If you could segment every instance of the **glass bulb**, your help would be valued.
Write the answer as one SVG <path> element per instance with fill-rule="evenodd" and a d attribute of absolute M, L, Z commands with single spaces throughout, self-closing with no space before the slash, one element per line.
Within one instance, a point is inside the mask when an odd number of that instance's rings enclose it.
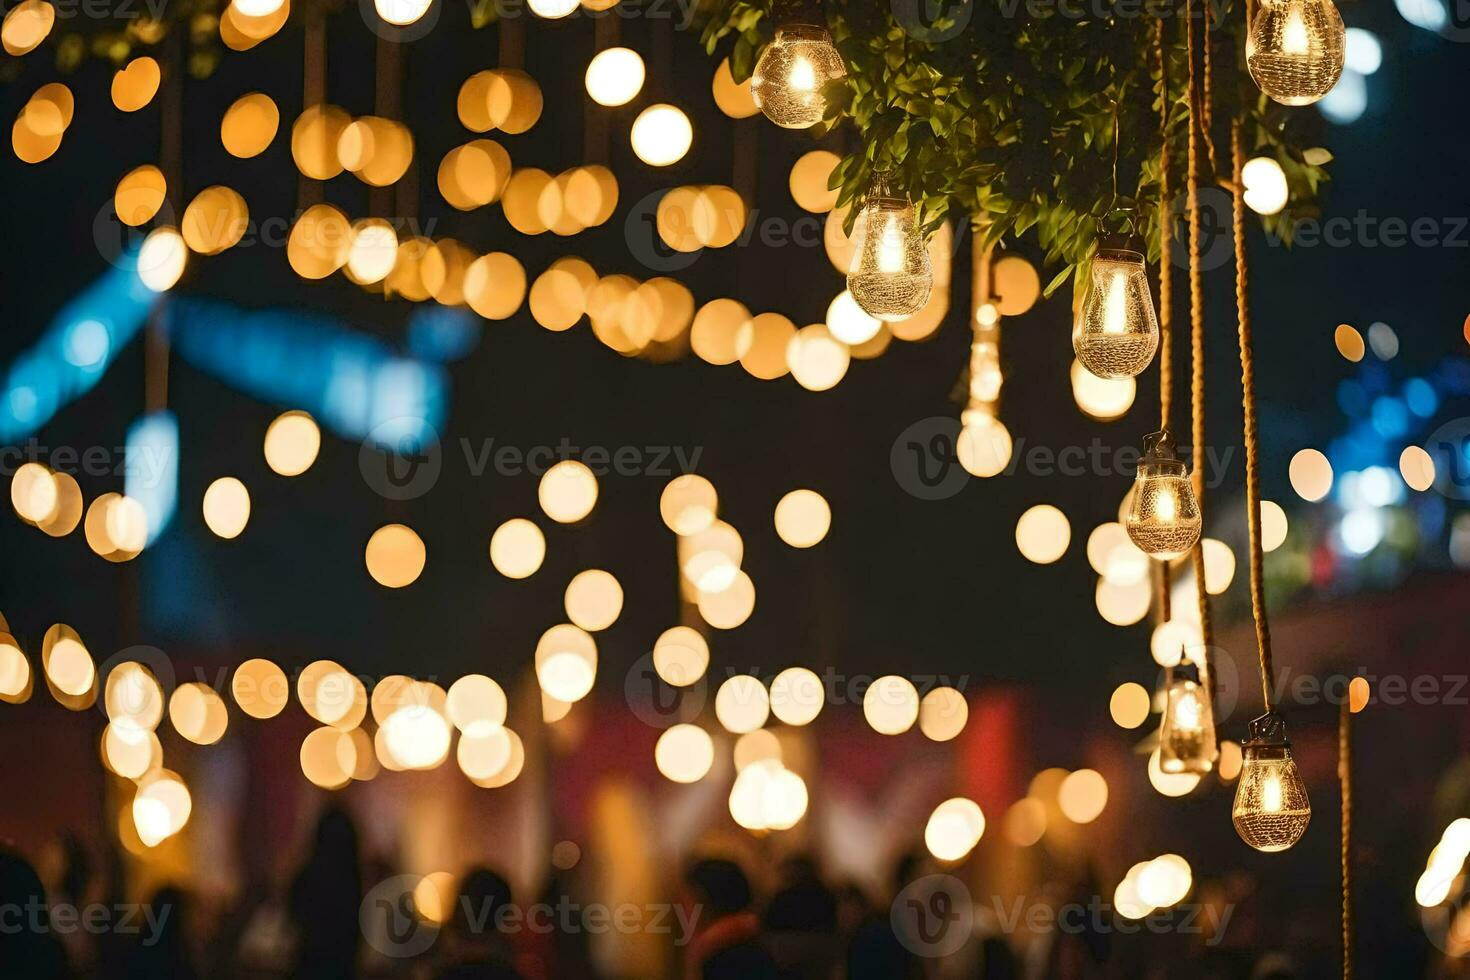
<path fill-rule="evenodd" d="M 969 392 L 970 398 L 989 403 L 997 402 L 1003 383 L 1003 376 L 1000 365 L 997 344 L 992 341 L 976 341 L 972 345 Z"/>
<path fill-rule="evenodd" d="M 1244 761 L 1232 812 L 1233 821 L 1238 834 L 1251 847 L 1264 852 L 1279 852 L 1290 848 L 1301 839 L 1310 821 L 1311 809 L 1306 790 L 1285 737 L 1285 724 L 1278 714 L 1269 713 L 1251 722 L 1251 738 L 1243 745 Z"/>
<path fill-rule="evenodd" d="M 1172 439 L 1168 432 L 1162 431 L 1145 437 L 1145 453 L 1138 467 L 1126 524 L 1129 537 L 1137 547 L 1155 559 L 1168 560 L 1187 554 L 1195 545 L 1201 535 L 1202 520 L 1196 496 L 1185 465 L 1175 454 Z"/>
<path fill-rule="evenodd" d="M 1138 376 L 1152 360 L 1159 344 L 1159 331 L 1142 253 L 1125 249 L 1100 249 L 1093 258 L 1090 288 L 1074 330 L 1073 340 L 1076 357 L 1088 371 L 1099 378 L 1114 379 Z"/>
<path fill-rule="evenodd" d="M 1337 9 L 1330 0 L 1264 0 L 1251 24 L 1247 44 L 1247 63 L 1252 78 L 1267 96 L 1285 105 L 1302 106 L 1317 102 L 1335 86 L 1344 69 L 1346 44 L 1345 26 Z"/>
<path fill-rule="evenodd" d="M 908 199 L 895 196 L 884 173 L 879 171 L 874 176 L 865 204 L 855 223 L 853 238 L 856 244 L 847 279 L 848 290 L 863 311 L 881 321 L 897 322 L 914 315 L 924 308 L 929 299 L 934 279 L 932 263 L 919 230 L 915 208 Z"/>
<path fill-rule="evenodd" d="M 780 28 L 757 62 L 752 78 L 751 92 L 756 104 L 769 120 L 784 128 L 803 129 L 820 122 L 827 108 L 821 89 L 829 82 L 846 76 L 845 67 L 828 31 L 818 25 L 790 24 Z"/>
<path fill-rule="evenodd" d="M 1211 771 L 1218 756 L 1218 749 L 1212 708 L 1206 688 L 1195 680 L 1179 677 L 1169 681 L 1160 735 L 1160 769 L 1167 774 L 1189 773 L 1204 774 Z"/>

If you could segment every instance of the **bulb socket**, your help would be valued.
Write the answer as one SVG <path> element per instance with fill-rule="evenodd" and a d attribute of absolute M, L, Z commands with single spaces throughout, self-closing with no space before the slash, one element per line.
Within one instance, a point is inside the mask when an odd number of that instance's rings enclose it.
<path fill-rule="evenodd" d="M 1172 435 L 1167 428 L 1147 435 L 1143 439 L 1143 453 L 1142 464 L 1156 464 L 1172 462 L 1180 462 L 1176 449 L 1176 445 Z"/>
<path fill-rule="evenodd" d="M 1284 717 L 1273 711 L 1269 711 L 1250 722 L 1248 726 L 1248 737 L 1242 746 L 1243 750 L 1255 754 L 1274 754 L 1290 749 L 1291 744 L 1287 737 L 1287 729 Z"/>

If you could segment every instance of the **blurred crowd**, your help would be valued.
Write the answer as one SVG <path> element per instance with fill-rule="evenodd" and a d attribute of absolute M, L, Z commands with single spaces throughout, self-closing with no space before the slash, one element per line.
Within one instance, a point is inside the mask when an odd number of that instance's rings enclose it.
<path fill-rule="evenodd" d="M 19 980 L 444 980 L 659 980 L 1077 980 L 1094 977 L 1284 980 L 1334 975 L 1337 966 L 1318 956 L 1254 948 L 1257 932 L 1248 920 L 1234 922 L 1236 941 L 1226 941 L 1217 910 L 1231 898 L 1207 884 L 1198 898 L 1201 928 L 1149 933 L 1079 914 L 1075 924 L 1027 925 L 1025 941 L 1017 943 L 1017 929 L 978 903 L 924 889 L 932 882 L 958 881 L 915 855 L 898 860 L 886 893 L 826 881 L 814 860 L 794 855 L 756 877 L 776 884 L 760 893 L 739 861 L 724 856 L 698 858 L 680 870 L 677 900 L 625 924 L 628 931 L 656 932 L 667 947 L 657 972 L 612 965 L 598 955 L 575 877 L 553 870 L 541 895 L 517 896 L 505 876 L 488 867 L 471 868 L 454 883 L 453 895 L 427 910 L 414 878 L 364 860 L 355 821 L 343 810 L 328 807 L 319 820 L 311 847 L 286 889 L 248 888 L 227 909 L 217 909 L 175 887 L 164 887 L 141 906 L 128 905 L 116 895 L 117 869 L 95 869 L 84 846 L 72 838 L 62 842 L 65 858 L 49 888 L 27 857 L 0 845 L 0 977 Z M 1084 901 L 1097 887 L 1085 881 L 1051 887 L 1042 900 L 1057 908 Z M 1424 974 L 1407 962 L 1402 977 Z M 945 933 L 959 922 L 963 934 Z"/>

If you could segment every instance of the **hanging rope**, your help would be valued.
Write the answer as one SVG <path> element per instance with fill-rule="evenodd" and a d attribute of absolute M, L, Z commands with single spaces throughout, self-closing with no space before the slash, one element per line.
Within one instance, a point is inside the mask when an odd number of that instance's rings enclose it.
<path fill-rule="evenodd" d="M 1160 429 L 1167 432 L 1170 427 L 1173 379 L 1172 318 L 1172 211 L 1170 191 L 1169 113 L 1171 96 L 1168 77 L 1165 38 L 1165 20 L 1161 17 L 1155 24 L 1155 39 L 1160 81 L 1160 126 L 1161 138 L 1158 217 L 1160 254 L 1159 289 L 1160 303 L 1159 318 L 1160 336 L 1159 375 Z M 1159 624 L 1172 619 L 1169 563 L 1165 561 L 1155 562 L 1158 570 L 1156 579 L 1157 597 L 1156 610 Z"/>
<path fill-rule="evenodd" d="M 1188 0 L 1186 12 L 1189 73 L 1190 112 L 1187 157 L 1187 201 L 1189 240 L 1189 268 L 1192 362 L 1191 395 L 1192 399 L 1193 487 L 1202 515 L 1204 511 L 1204 471 L 1202 463 L 1205 450 L 1204 302 L 1200 246 L 1201 233 L 1199 203 L 1199 150 L 1201 131 L 1200 106 L 1207 100 L 1200 98 L 1200 80 L 1197 74 L 1198 30 L 1195 20 L 1195 0 Z M 1202 660 L 1208 662 L 1208 650 L 1214 643 L 1203 555 L 1203 536 L 1191 553 L 1196 584 L 1201 630 L 1205 651 Z M 1207 686 L 1213 697 L 1213 672 L 1209 670 L 1210 682 Z M 1206 663 L 1201 663 L 1201 670 L 1207 670 Z"/>
<path fill-rule="evenodd" d="M 1354 973 L 1354 908 L 1352 870 L 1352 744 L 1350 699 L 1345 699 L 1340 706 L 1339 721 L 1339 753 L 1338 772 L 1341 789 L 1341 854 L 1343 980 L 1352 980 Z"/>
<path fill-rule="evenodd" d="M 1242 171 L 1244 156 L 1239 122 L 1231 126 L 1233 227 L 1235 251 L 1237 312 L 1242 379 L 1243 420 L 1245 453 L 1251 606 L 1257 641 L 1264 703 L 1268 711 L 1275 710 L 1272 652 L 1264 593 L 1263 554 L 1260 511 L 1259 460 L 1258 433 L 1254 386 L 1254 365 L 1247 295 L 1248 283 L 1244 236 L 1245 230 Z"/>

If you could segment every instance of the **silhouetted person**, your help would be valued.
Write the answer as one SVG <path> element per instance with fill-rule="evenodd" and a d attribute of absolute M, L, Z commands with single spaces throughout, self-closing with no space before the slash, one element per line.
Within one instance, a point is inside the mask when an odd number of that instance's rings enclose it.
<path fill-rule="evenodd" d="M 838 912 L 836 895 L 821 881 L 816 865 L 808 858 L 794 858 L 785 863 L 782 871 L 785 882 L 768 903 L 763 918 L 766 944 L 774 959 L 783 980 L 823 980 L 831 976 L 838 954 Z"/>
<path fill-rule="evenodd" d="M 874 910 L 853 934 L 847 950 L 847 977 L 851 980 L 907 980 L 923 975 L 919 959 L 905 945 L 894 928 L 892 902 L 916 878 L 921 867 L 921 860 L 917 854 L 910 852 L 899 857 L 893 870 L 891 892 L 884 905 Z"/>
<path fill-rule="evenodd" d="M 522 980 L 514 964 L 515 955 L 513 946 L 500 928 L 504 916 L 512 905 L 513 895 L 509 883 L 499 874 L 484 868 L 471 870 L 462 880 L 452 917 L 454 949 L 450 956 L 450 965 L 438 974 L 438 980 Z"/>
<path fill-rule="evenodd" d="M 126 956 L 126 966 L 122 974 L 128 980 L 197 980 L 198 974 L 193 966 L 188 947 L 184 894 L 178 888 L 166 887 L 157 892 L 148 904 L 147 914 L 141 917 L 139 932 Z"/>
<path fill-rule="evenodd" d="M 685 980 L 775 980 L 779 977 L 774 960 L 759 942 L 759 921 L 751 910 L 752 891 L 746 874 L 732 861 L 711 859 L 698 862 L 686 873 L 685 884 L 692 902 L 700 910 L 695 935 L 686 949 Z"/>
<path fill-rule="evenodd" d="M 352 818 L 340 808 L 330 807 L 320 817 L 312 851 L 293 883 L 290 898 L 291 915 L 297 934 L 297 946 L 293 976 L 302 980 L 352 980 L 356 975 L 356 964 L 361 934 L 359 918 L 363 898 L 357 834 Z"/>
<path fill-rule="evenodd" d="M 34 868 L 19 855 L 0 847 L 0 975 L 28 980 L 64 980 L 70 976 L 63 951 L 52 930 L 48 903 L 44 888 Z"/>

